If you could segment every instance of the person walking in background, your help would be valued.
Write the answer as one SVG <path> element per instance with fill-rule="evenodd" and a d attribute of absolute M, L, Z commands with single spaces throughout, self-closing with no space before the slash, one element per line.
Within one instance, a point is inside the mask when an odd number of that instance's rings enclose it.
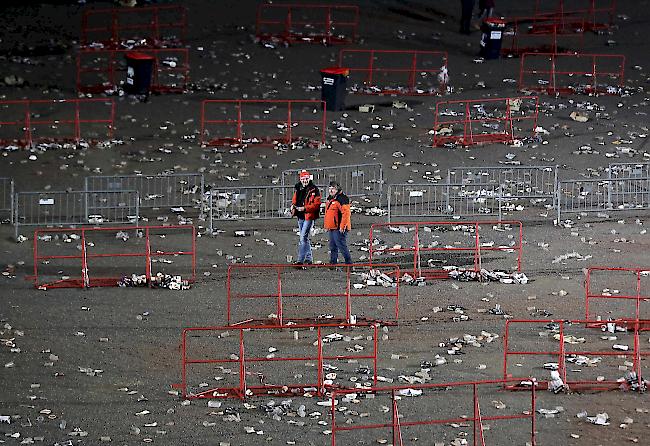
<path fill-rule="evenodd" d="M 296 264 L 300 265 L 304 263 L 309 264 L 313 264 L 313 256 L 309 238 L 310 232 L 314 222 L 319 216 L 321 201 L 321 196 L 318 187 L 312 182 L 310 173 L 303 169 L 299 174 L 299 181 L 295 186 L 295 190 L 292 199 L 292 204 L 291 209 L 292 213 L 298 220 L 299 237 L 298 252 Z"/>
<path fill-rule="evenodd" d="M 479 23 L 483 21 L 484 19 L 492 17 L 496 4 L 495 0 L 479 0 L 479 4 L 478 7 L 479 11 L 477 17 L 479 19 Z"/>
<path fill-rule="evenodd" d="M 339 251 L 342 253 L 346 264 L 352 264 L 351 256 L 347 246 L 347 235 L 351 228 L 351 214 L 349 198 L 343 193 L 340 184 L 335 181 L 331 181 L 329 186 L 324 219 L 324 228 L 328 230 L 329 236 L 330 264 L 334 264 L 338 263 L 338 255 Z"/>
<path fill-rule="evenodd" d="M 471 20 L 475 3 L 475 0 L 461 0 L 461 12 L 460 29 L 460 33 L 465 34 L 470 34 L 470 30 Z"/>

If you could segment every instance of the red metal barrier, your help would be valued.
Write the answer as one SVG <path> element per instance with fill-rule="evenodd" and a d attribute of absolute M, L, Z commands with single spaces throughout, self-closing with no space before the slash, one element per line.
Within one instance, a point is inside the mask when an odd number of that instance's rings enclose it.
<path fill-rule="evenodd" d="M 402 438 L 413 438 L 426 439 L 425 444 L 471 444 L 475 445 L 512 444 L 536 444 L 536 389 L 532 385 L 528 390 L 531 397 L 525 398 L 521 393 L 504 391 L 503 387 L 521 380 L 504 380 L 457 382 L 386 387 L 369 389 L 335 390 L 331 396 L 331 446 L 357 445 L 360 438 L 392 438 L 395 446 L 402 444 Z M 349 410 L 342 411 L 338 408 L 345 403 Z M 459 424 L 467 429 L 459 431 Z M 344 416 L 345 422 L 337 421 Z M 460 437 L 458 442 L 452 440 Z"/>
<path fill-rule="evenodd" d="M 558 22 L 566 29 L 574 29 L 581 28 L 586 31 L 596 31 L 609 28 L 613 23 L 616 12 L 616 0 L 572 0 L 569 4 L 565 4 L 565 0 L 557 0 L 553 1 L 545 0 L 536 0 L 535 13 L 535 17 L 542 19 L 549 19 Z"/>
<path fill-rule="evenodd" d="M 97 140 L 97 134 L 101 134 L 102 130 L 106 132 L 106 138 L 112 138 L 114 126 L 115 104 L 113 99 L 98 98 L 93 99 L 35 100 L 8 100 L 0 101 L 0 142 L 4 145 L 15 144 L 27 147 L 40 143 L 61 142 L 73 142 L 78 143 L 83 140 L 92 141 Z M 104 117 L 96 118 L 103 113 Z"/>
<path fill-rule="evenodd" d="M 227 325 L 285 324 L 289 321 L 296 322 L 326 322 L 341 321 L 352 324 L 356 321 L 380 321 L 384 323 L 397 323 L 399 312 L 399 267 L 390 264 L 376 265 L 366 264 L 342 265 L 313 264 L 298 268 L 288 264 L 270 265 L 233 264 L 229 266 L 227 276 Z M 383 312 L 379 310 L 377 304 L 381 304 Z"/>
<path fill-rule="evenodd" d="M 309 4 L 272 4 L 268 3 L 258 5 L 256 24 L 256 38 L 260 41 L 280 40 L 288 44 L 305 42 L 316 43 L 323 43 L 327 45 L 352 43 L 357 40 L 359 17 L 359 6 L 343 5 Z"/>
<path fill-rule="evenodd" d="M 584 40 L 584 32 L 564 32 L 563 24 L 548 20 L 543 20 L 533 17 L 518 17 L 513 19 L 508 20 L 506 28 L 503 34 L 501 53 L 503 56 L 510 57 L 519 56 L 524 53 L 538 52 L 553 53 L 562 53 L 581 48 Z M 544 32 L 540 32 L 543 28 Z"/>
<path fill-rule="evenodd" d="M 442 101 L 437 103 L 435 111 L 433 146 L 441 146 L 447 144 L 459 144 L 465 146 L 488 143 L 511 143 L 517 139 L 533 136 L 537 127 L 538 107 L 539 98 L 535 96 L 521 96 L 521 97 L 472 100 Z"/>
<path fill-rule="evenodd" d="M 187 28 L 187 8 L 183 6 L 173 5 L 157 6 L 130 8 L 94 9 L 84 11 L 82 18 L 81 35 L 81 46 L 87 46 L 93 44 L 113 48 L 124 46 L 131 47 L 165 47 L 182 45 L 185 40 Z"/>
<path fill-rule="evenodd" d="M 338 66 L 349 69 L 351 81 L 357 84 L 348 86 L 353 92 L 363 94 L 434 95 L 445 93 L 448 80 L 447 69 L 448 57 L 446 52 L 442 51 L 392 50 L 366 50 L 344 49 L 339 52 Z"/>
<path fill-rule="evenodd" d="M 144 276 L 144 285 L 153 286 L 152 279 L 157 273 L 177 275 L 189 283 L 194 283 L 196 276 L 196 258 L 195 227 L 188 225 L 160 226 L 60 229 L 39 229 L 35 231 L 33 245 L 34 277 L 34 286 L 38 288 L 79 288 L 117 286 L 120 279 L 134 274 Z"/>
<path fill-rule="evenodd" d="M 415 277 L 422 277 L 432 279 L 445 279 L 449 277 L 449 271 L 453 269 L 478 272 L 483 268 L 498 270 L 521 271 L 523 236 L 523 225 L 520 221 L 450 222 L 407 222 L 372 224 L 369 235 L 369 258 L 371 263 L 376 264 L 383 259 L 396 263 L 402 255 L 409 264 L 412 257 L 412 268 L 402 269 Z M 490 254 L 501 254 L 510 253 L 516 256 L 515 265 L 509 264 L 513 259 L 506 259 L 506 263 L 499 263 L 502 259 L 490 258 Z M 377 237 L 378 233 L 382 234 L 382 241 Z M 490 227 L 494 228 L 489 236 Z"/>
<path fill-rule="evenodd" d="M 585 284 L 585 319 L 593 320 L 646 319 L 650 320 L 650 268 L 627 268 L 591 267 L 587 269 Z"/>
<path fill-rule="evenodd" d="M 302 141 L 312 145 L 325 143 L 326 117 L 325 101 L 317 100 L 203 100 L 201 111 L 201 145 L 219 145 L 248 144 L 263 145 L 288 144 Z"/>
<path fill-rule="evenodd" d="M 124 56 L 132 50 L 108 50 L 86 49 L 81 48 L 77 54 L 77 66 L 76 79 L 77 91 L 83 93 L 98 93 L 119 88 L 122 82 L 126 77 L 126 62 Z M 154 64 L 151 91 L 159 93 L 176 92 L 182 92 L 186 90 L 189 79 L 189 58 L 187 49 L 148 49 L 144 48 L 137 51 L 154 57 Z"/>
<path fill-rule="evenodd" d="M 642 352 L 639 336 L 640 329 L 650 324 L 650 320 L 620 320 L 615 323 L 591 320 L 506 320 L 504 343 L 503 374 L 505 379 L 515 374 L 519 376 L 529 374 L 543 388 L 549 388 L 550 381 L 539 377 L 548 378 L 551 370 L 557 370 L 562 381 L 572 389 L 610 390 L 627 386 L 632 387 L 634 383 L 626 380 L 626 373 L 635 373 L 634 381 L 642 382 L 642 374 L 641 359 L 650 356 L 650 352 Z M 517 357 L 516 363 L 509 368 L 508 361 L 513 356 Z M 591 330 L 593 326 L 601 327 L 605 334 Z M 547 343 L 557 343 L 555 348 Z M 576 364 L 575 369 L 566 364 Z"/>
<path fill-rule="evenodd" d="M 545 92 L 549 94 L 572 94 L 576 93 L 595 94 L 619 94 L 624 85 L 625 55 L 591 54 L 526 53 L 521 56 L 519 79 L 519 89 L 525 91 L 532 91 Z"/>
<path fill-rule="evenodd" d="M 332 390 L 356 385 L 350 377 L 359 376 L 359 380 L 370 381 L 377 386 L 378 326 L 374 325 L 325 324 L 321 325 L 302 325 L 239 327 L 205 327 L 187 328 L 183 330 L 181 347 L 182 359 L 181 383 L 173 386 L 181 390 L 183 398 L 241 398 L 269 395 L 278 396 L 294 396 L 308 394 L 321 396 Z"/>

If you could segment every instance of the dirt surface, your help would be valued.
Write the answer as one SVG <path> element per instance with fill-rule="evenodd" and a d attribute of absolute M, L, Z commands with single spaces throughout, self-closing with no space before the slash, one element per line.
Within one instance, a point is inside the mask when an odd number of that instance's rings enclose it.
<path fill-rule="evenodd" d="M 403 97 L 409 108 L 392 108 L 393 97 L 348 95 L 348 110 L 328 113 L 327 146 L 278 150 L 269 147 L 221 148 L 198 145 L 201 100 L 234 98 L 319 99 L 320 68 L 335 64 L 339 48 L 307 44 L 269 48 L 253 42 L 256 1 L 187 1 L 189 26 L 187 38 L 194 90 L 184 94 L 152 95 L 147 102 L 118 95 L 115 138 L 124 142 L 105 147 L 16 150 L 3 150 L 0 177 L 14 177 L 17 191 L 82 189 L 86 175 L 150 174 L 203 172 L 209 185 L 271 185 L 285 169 L 378 162 L 383 165 L 386 183 L 422 182 L 455 166 L 499 166 L 515 160 L 524 165 L 558 165 L 560 179 L 602 177 L 609 162 L 648 162 L 647 112 L 649 0 L 618 0 L 616 24 L 609 32 L 585 34 L 580 51 L 626 55 L 625 96 L 540 96 L 539 125 L 550 133 L 516 148 L 502 144 L 449 148 L 430 147 L 436 101 L 514 96 L 519 69 L 519 58 L 474 63 L 480 34 L 458 35 L 459 2 L 389 1 L 362 2 L 358 48 L 448 50 L 451 95 Z M 210 408 L 205 400 L 183 401 L 171 386 L 181 381 L 181 332 L 183 328 L 226 324 L 226 276 L 229 263 L 281 264 L 296 251 L 294 221 L 217 221 L 214 237 L 206 233 L 207 221 L 194 218 L 200 236 L 197 240 L 197 283 L 188 291 L 112 288 L 36 290 L 29 279 L 33 272 L 31 227 L 22 231 L 29 241 L 15 244 L 11 225 L 0 226 L 4 290 L 0 299 L 0 364 L 0 415 L 11 417 L 0 423 L 2 444 L 163 444 L 218 445 L 278 444 L 331 445 L 329 407 L 317 405 L 321 398 L 292 397 L 290 407 L 274 418 L 268 404 L 288 397 L 256 397 L 246 404 L 231 398 Z M 504 216 L 524 220 L 522 270 L 530 280 L 527 284 L 428 281 L 424 287 L 401 285 L 399 325 L 379 328 L 378 374 L 387 379 L 379 385 L 402 384 L 438 355 L 447 362 L 431 368 L 428 383 L 502 378 L 505 319 L 581 319 L 585 313 L 584 269 L 590 266 L 648 266 L 647 214 L 570 215 L 571 222 L 554 226 L 552 210 L 529 210 Z M 75 98 L 75 56 L 83 10 L 114 5 L 90 0 L 81 5 L 76 2 L 8 2 L 1 10 L 0 51 L 2 100 Z M 650 404 L 646 393 L 579 391 L 555 394 L 540 389 L 536 408 L 564 408 L 553 417 L 536 416 L 537 445 L 648 444 Z M 444 418 L 457 407 L 471 417 L 471 396 L 449 390 L 441 395 L 403 398 L 404 411 Z M 458 438 L 472 442 L 472 424 L 449 426 L 403 429 L 403 444 L 463 444 Z M 486 444 L 527 444 L 531 426 L 520 422 L 487 422 Z M 354 214 L 350 243 L 355 261 L 366 262 L 369 227 L 386 219 Z M 592 370 L 570 366 L 570 377 L 601 376 L 615 380 L 625 375 L 630 357 L 614 355 Z M 492 389 L 481 395 L 481 411 L 499 414 L 499 401 L 519 413 L 526 394 Z M 555 349 L 541 320 L 516 333 L 520 347 L 529 350 Z M 297 273 L 292 279 L 321 294 L 337 286 L 337 271 L 318 270 Z M 352 426 L 365 420 L 359 413 L 383 413 L 374 401 L 361 399 L 340 410 L 336 422 Z M 338 444 L 392 444 L 390 429 L 342 435 Z M 509 358 L 508 373 L 548 381 L 549 372 L 520 358 Z M 499 336 L 462 349 L 463 355 L 449 355 L 450 339 L 484 332 Z M 498 1 L 497 13 L 506 16 L 530 16 L 536 2 Z M 268 347 L 290 350 L 291 340 L 261 337 L 256 348 L 260 355 L 269 354 Z M 328 261 L 326 233 L 314 234 L 316 262 Z M 585 410 L 590 417 L 606 411 L 610 425 L 597 427 L 576 416 Z M 195 386 L 228 374 L 216 366 L 195 379 Z M 590 346 L 602 341 L 598 331 L 574 328 L 576 337 L 586 336 Z M 303 361 L 279 368 L 288 377 L 306 373 Z M 379 304 L 363 302 L 357 314 L 371 316 Z M 572 121 L 570 113 L 577 110 L 589 116 L 587 123 Z M 375 104 L 373 114 L 359 113 L 358 104 Z M 23 86 L 7 85 L 10 74 L 24 79 Z M 640 351 L 648 350 L 648 333 L 641 333 Z M 381 136 L 363 144 L 359 136 L 374 133 Z M 599 153 L 576 154 L 586 144 Z M 618 342 L 631 342 L 628 334 L 618 334 Z M 244 229 L 249 236 L 236 238 L 234 231 Z M 490 313 L 497 303 L 506 315 Z M 466 321 L 451 306 L 462 306 Z M 299 416 L 299 405 L 305 405 L 306 417 Z M 641 361 L 642 374 L 648 370 L 646 358 Z M 497 261 L 513 262 L 500 253 Z M 165 223 L 177 221 L 170 212 Z M 601 287 L 624 287 L 619 282 Z M 353 131 L 336 130 L 343 124 Z"/>

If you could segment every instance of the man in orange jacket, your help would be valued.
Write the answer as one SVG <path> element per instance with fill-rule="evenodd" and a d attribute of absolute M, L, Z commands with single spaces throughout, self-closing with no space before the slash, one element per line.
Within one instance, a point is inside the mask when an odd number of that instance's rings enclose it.
<path fill-rule="evenodd" d="M 321 201 L 321 196 L 318 187 L 312 182 L 310 173 L 303 169 L 299 175 L 299 182 L 295 186 L 295 190 L 292 199 L 291 211 L 293 216 L 297 217 L 298 221 L 299 237 L 298 254 L 296 264 L 300 265 L 304 263 L 309 264 L 313 264 L 313 257 L 309 239 L 310 231 L 314 222 L 319 216 Z"/>
<path fill-rule="evenodd" d="M 329 234 L 330 264 L 336 264 L 338 261 L 338 256 L 339 250 L 343 254 L 346 264 L 352 264 L 351 256 L 347 246 L 347 234 L 351 229 L 351 214 L 349 198 L 343 193 L 340 184 L 333 180 L 329 185 L 329 194 L 326 204 L 324 220 L 324 228 L 328 230 Z"/>

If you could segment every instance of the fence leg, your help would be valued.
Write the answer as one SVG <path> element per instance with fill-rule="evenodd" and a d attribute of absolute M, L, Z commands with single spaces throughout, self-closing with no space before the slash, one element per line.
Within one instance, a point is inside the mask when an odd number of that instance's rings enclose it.
<path fill-rule="evenodd" d="M 245 364 L 245 359 L 244 336 L 244 330 L 239 330 L 240 334 L 240 345 L 239 358 L 240 368 L 239 366 L 240 381 L 239 390 L 241 394 L 240 397 L 241 399 L 245 399 L 247 395 L 246 369 Z"/>
<path fill-rule="evenodd" d="M 90 288 L 90 281 L 88 275 L 87 253 L 86 248 L 85 230 L 81 229 L 81 255 L 82 259 L 81 266 L 82 270 L 81 273 L 82 283 L 81 288 Z"/>

